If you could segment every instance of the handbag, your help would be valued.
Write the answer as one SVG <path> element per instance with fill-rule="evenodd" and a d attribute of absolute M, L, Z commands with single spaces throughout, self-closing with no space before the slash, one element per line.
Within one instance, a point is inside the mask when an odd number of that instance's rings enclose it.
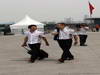
<path fill-rule="evenodd" d="M 59 29 L 57 28 L 56 27 L 58 34 L 54 35 L 54 38 L 52 39 L 57 40 L 59 39 Z"/>

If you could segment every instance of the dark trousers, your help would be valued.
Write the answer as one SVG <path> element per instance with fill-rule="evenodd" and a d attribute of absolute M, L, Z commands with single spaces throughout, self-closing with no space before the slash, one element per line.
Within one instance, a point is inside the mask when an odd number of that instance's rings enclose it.
<path fill-rule="evenodd" d="M 31 59 L 35 60 L 36 59 L 39 57 L 41 57 L 40 50 L 40 45 L 42 44 L 38 43 L 36 44 L 29 44 L 30 49 L 32 50 Z"/>
<path fill-rule="evenodd" d="M 85 45 L 86 41 L 88 36 L 86 35 L 79 35 L 80 41 L 80 45 Z"/>
<path fill-rule="evenodd" d="M 99 32 L 99 28 L 96 28 L 96 31 Z"/>
<path fill-rule="evenodd" d="M 69 58 L 73 58 L 75 57 L 71 54 L 70 49 L 72 45 L 72 39 L 67 39 L 69 40 L 57 40 L 60 47 L 63 51 L 63 53 L 61 57 L 61 59 L 67 60 L 65 59 Z"/>

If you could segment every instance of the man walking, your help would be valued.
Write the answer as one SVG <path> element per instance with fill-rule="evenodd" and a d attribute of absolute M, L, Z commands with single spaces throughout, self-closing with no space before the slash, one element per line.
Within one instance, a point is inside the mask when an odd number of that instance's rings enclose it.
<path fill-rule="evenodd" d="M 28 30 L 25 34 L 26 36 L 22 45 L 22 47 L 27 46 L 28 43 L 28 45 L 32 51 L 32 54 L 30 58 L 30 62 L 35 62 L 35 60 L 39 57 L 41 59 L 43 59 L 43 57 L 40 52 L 41 39 L 43 39 L 48 47 L 49 45 L 49 44 L 43 32 L 37 30 L 37 26 L 35 25 L 30 25 L 29 27 L 28 25 L 29 31 Z"/>
<path fill-rule="evenodd" d="M 87 37 L 88 37 L 87 32 L 89 29 L 89 27 L 85 25 L 80 25 L 80 27 L 78 33 L 80 41 L 80 46 L 88 46 L 84 43 L 86 43 Z"/>
<path fill-rule="evenodd" d="M 63 23 L 58 23 L 57 26 L 59 28 L 59 32 L 56 31 L 56 30 L 51 34 L 55 35 L 59 34 L 57 41 L 60 47 L 63 51 L 63 53 L 61 57 L 58 61 L 62 63 L 64 63 L 65 60 L 73 60 L 74 58 L 75 57 L 71 54 L 70 49 L 72 45 L 72 36 L 74 32 L 74 30 L 69 28 L 70 27 L 65 27 L 67 26 Z M 75 42 L 77 42 L 76 40 Z"/>

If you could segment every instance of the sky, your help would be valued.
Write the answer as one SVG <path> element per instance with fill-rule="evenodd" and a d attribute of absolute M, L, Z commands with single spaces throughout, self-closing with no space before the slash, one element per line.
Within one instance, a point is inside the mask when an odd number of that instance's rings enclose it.
<path fill-rule="evenodd" d="M 42 22 L 49 21 L 54 21 L 59 22 L 65 20 L 67 18 L 72 18 L 77 21 L 82 20 L 83 20 L 84 16 L 85 15 L 89 15 L 88 0 L 0 0 L 0 22 L 16 22 L 24 18 L 26 16 L 24 15 L 29 15 L 31 18 Z M 100 0 L 89 0 L 95 7 L 95 11 L 94 9 L 92 17 L 100 17 Z"/>

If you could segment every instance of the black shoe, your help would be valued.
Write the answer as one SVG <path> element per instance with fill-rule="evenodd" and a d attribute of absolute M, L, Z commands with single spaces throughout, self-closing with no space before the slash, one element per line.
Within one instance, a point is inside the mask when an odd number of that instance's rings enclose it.
<path fill-rule="evenodd" d="M 38 59 L 38 60 L 42 60 L 46 57 L 41 57 L 39 58 Z"/>
<path fill-rule="evenodd" d="M 84 46 L 89 46 L 86 44 L 84 44 Z"/>
<path fill-rule="evenodd" d="M 34 63 L 35 61 L 35 59 L 30 59 L 29 61 L 30 63 Z"/>
<path fill-rule="evenodd" d="M 74 58 L 69 58 L 66 60 L 74 60 Z"/>
<path fill-rule="evenodd" d="M 73 58 L 68 58 L 65 60 L 74 60 L 74 56 Z"/>
<path fill-rule="evenodd" d="M 57 60 L 61 63 L 64 63 L 64 59 L 59 59 Z"/>
<path fill-rule="evenodd" d="M 82 46 L 88 46 L 85 44 L 83 45 L 79 45 Z"/>

